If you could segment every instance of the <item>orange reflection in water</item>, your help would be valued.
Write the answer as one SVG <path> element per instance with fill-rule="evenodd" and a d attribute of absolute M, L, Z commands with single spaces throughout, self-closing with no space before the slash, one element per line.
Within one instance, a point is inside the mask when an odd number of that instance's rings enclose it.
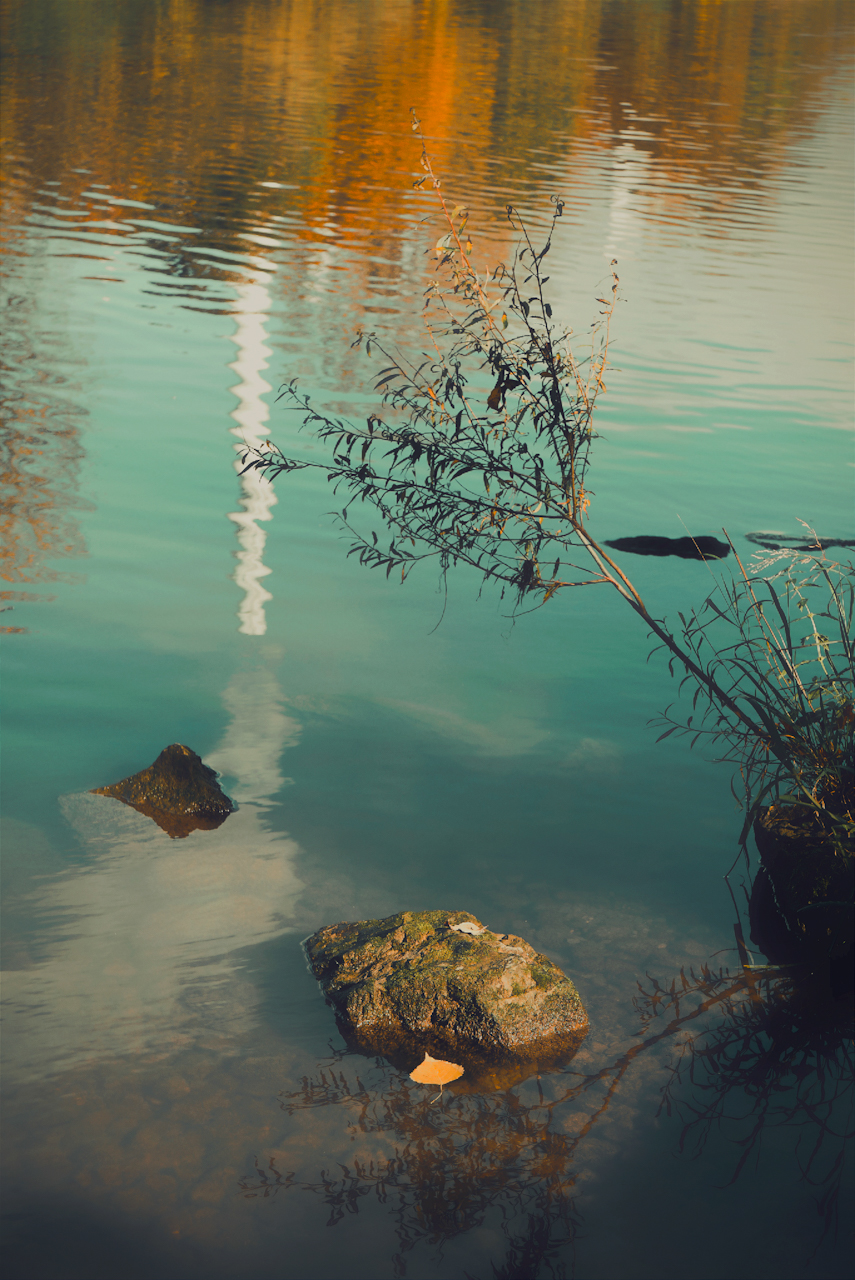
<path fill-rule="evenodd" d="M 526 188 L 553 190 L 549 167 L 564 160 L 570 143 L 581 140 L 606 149 L 625 138 L 657 160 L 663 175 L 685 180 L 714 176 L 750 186 L 779 159 L 775 143 L 808 135 L 821 108 L 821 89 L 851 40 L 850 6 L 840 0 L 692 0 L 671 4 L 577 0 L 572 3 L 473 3 L 464 7 L 443 0 L 288 2 L 214 6 L 194 0 L 106 6 L 82 0 L 74 5 L 19 3 L 8 8 L 5 145 L 59 171 L 78 161 L 143 199 L 181 203 L 188 220 L 209 221 L 226 206 L 238 213 L 254 180 L 295 183 L 306 223 L 327 220 L 359 199 L 360 217 L 380 230 L 391 205 L 399 205 L 418 153 L 406 144 L 410 105 L 423 117 L 441 171 L 463 175 L 469 188 L 496 192 L 499 209 L 535 154 L 540 171 L 525 176 Z"/>
<path fill-rule="evenodd" d="M 249 251 L 245 232 L 258 224 L 258 183 L 279 185 L 264 209 L 286 211 L 289 238 L 333 245 L 358 232 L 360 252 L 330 266 L 359 309 L 410 270 L 400 228 L 411 224 L 428 195 L 412 193 L 419 151 L 409 130 L 409 108 L 414 105 L 424 123 L 438 170 L 454 193 L 494 220 L 486 257 L 500 257 L 507 244 L 503 210 L 508 200 L 541 206 L 557 188 L 583 192 L 591 176 L 592 151 L 655 170 L 654 218 L 697 223 L 704 234 L 722 234 L 726 220 L 710 228 L 704 214 L 733 205 L 746 190 L 763 202 L 763 177 L 782 163 L 784 145 L 809 136 L 823 107 L 823 91 L 851 43 L 851 7 L 843 0 L 682 0 L 668 4 L 615 0 L 474 1 L 464 6 L 444 0 L 291 0 L 215 5 L 198 0 L 131 1 L 121 4 L 19 0 L 5 7 L 4 153 L 8 174 L 2 244 L 11 260 L 20 249 L 41 180 L 59 177 L 71 209 L 94 181 L 214 235 L 217 246 Z M 27 302 L 15 296 L 6 358 L 22 380 L 5 402 L 8 420 L 2 476 L 5 493 L 3 577 L 9 582 L 33 582 L 56 576 L 46 560 L 84 551 L 73 516 L 79 417 L 51 384 L 54 356 L 36 340 L 38 321 Z M 187 274 L 185 256 L 177 246 L 173 271 Z M 80 224 L 104 216 L 98 209 L 80 214 Z"/>
<path fill-rule="evenodd" d="M 79 557 L 85 553 L 85 545 L 73 512 L 88 505 L 77 494 L 77 475 L 83 451 L 79 439 L 81 409 L 70 400 L 62 379 L 51 371 L 31 301 L 20 295 L 10 297 L 3 345 L 7 373 L 0 399 L 3 426 L 0 435 L 0 579 L 9 584 L 31 584 L 55 581 L 66 576 L 47 562 L 58 557 Z M 6 590 L 0 593 L 1 600 L 16 601 L 43 598 L 28 592 Z"/>

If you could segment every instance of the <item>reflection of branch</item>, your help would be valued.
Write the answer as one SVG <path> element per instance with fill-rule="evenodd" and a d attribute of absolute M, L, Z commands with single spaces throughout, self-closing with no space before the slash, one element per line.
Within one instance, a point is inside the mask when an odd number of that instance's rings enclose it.
<path fill-rule="evenodd" d="M 753 1153 L 758 1156 L 763 1133 L 768 1124 L 803 1128 L 795 1152 L 802 1178 L 820 1191 L 816 1206 L 823 1222 L 820 1239 L 837 1226 L 844 1144 L 855 1135 L 855 1130 L 834 1121 L 847 1113 L 843 1103 L 853 1089 L 853 1058 L 851 1036 L 844 1036 L 834 1018 L 824 1021 L 811 994 L 800 993 L 791 979 L 771 976 L 760 979 L 765 989 L 763 998 L 739 1002 L 728 992 L 722 1022 L 683 1042 L 662 1093 L 660 1110 L 675 1111 L 685 1120 L 679 1150 L 691 1149 L 699 1156 L 713 1128 L 737 1127 L 733 1140 L 741 1152 L 727 1186 L 736 1181 Z M 693 1087 L 694 1096 L 678 1096 L 676 1091 L 684 1075 Z M 741 1110 L 728 1110 L 728 1099 L 746 1097 L 749 1105 Z M 658 999 L 660 992 L 642 993 L 646 1003 Z"/>
<path fill-rule="evenodd" d="M 514 1275 L 562 1274 L 560 1254 L 572 1244 L 578 1221 L 572 1198 L 575 1177 L 568 1172 L 576 1148 L 608 1108 L 619 1083 L 635 1058 L 747 984 L 745 979 L 718 978 L 706 971 L 711 989 L 706 1000 L 686 1014 L 678 1013 L 662 1031 L 646 1038 L 600 1072 L 584 1077 L 551 1103 L 543 1099 L 527 1107 L 515 1093 L 456 1096 L 447 1108 L 431 1111 L 406 1079 L 397 1078 L 383 1094 L 367 1088 L 358 1076 L 353 1087 L 338 1066 L 345 1055 L 339 1052 L 314 1080 L 303 1078 L 301 1089 L 283 1094 L 280 1105 L 286 1112 L 344 1104 L 355 1114 L 354 1124 L 363 1134 L 392 1133 L 398 1141 L 394 1156 L 384 1161 L 339 1165 L 340 1175 L 323 1169 L 316 1181 L 297 1181 L 294 1173 L 282 1176 L 272 1160 L 240 1183 L 245 1196 L 268 1196 L 293 1186 L 321 1196 L 330 1209 L 329 1226 L 359 1211 L 359 1201 L 372 1191 L 383 1201 L 392 1200 L 400 1251 L 406 1253 L 422 1240 L 440 1249 L 445 1242 L 482 1224 L 489 1210 L 499 1210 L 507 1227 L 515 1216 L 525 1215 L 525 1228 L 509 1235 L 505 1264 L 493 1273 L 497 1280 Z M 599 1081 L 611 1079 L 605 1097 L 574 1138 L 550 1129 L 554 1107 L 579 1097 Z M 688 980 L 681 974 L 685 994 L 693 992 Z"/>
<path fill-rule="evenodd" d="M 580 1131 L 573 1144 L 575 1148 L 609 1106 L 621 1080 L 634 1060 L 643 1052 L 671 1036 L 714 1006 L 746 988 L 751 980 L 741 976 L 722 991 L 716 991 L 715 987 L 718 982 L 730 981 L 720 976 L 718 980 L 705 965 L 702 972 L 704 981 L 708 983 L 709 996 L 687 1014 L 679 1015 L 679 995 L 688 995 L 701 988 L 700 982 L 694 989 L 681 969 L 682 992 L 677 993 L 676 981 L 672 982 L 671 992 L 667 993 L 653 980 L 658 992 L 673 997 L 677 1010 L 677 1015 L 663 1030 L 634 1046 L 606 1067 L 591 1075 L 583 1077 L 580 1083 L 552 1102 L 543 1104 L 549 1110 L 575 1098 L 600 1081 L 612 1077 L 601 1106 L 594 1111 Z"/>
<path fill-rule="evenodd" d="M 391 1208 L 400 1247 L 394 1275 L 404 1275 L 403 1255 L 422 1242 L 441 1249 L 448 1240 L 482 1225 L 491 1211 L 500 1214 L 507 1245 L 502 1266 L 492 1266 L 494 1280 L 564 1274 L 562 1256 L 572 1244 L 579 1222 L 572 1196 L 575 1180 L 569 1169 L 579 1145 L 606 1112 L 631 1064 L 643 1053 L 682 1032 L 676 1064 L 669 1065 L 659 1110 L 678 1113 L 685 1119 L 679 1147 L 700 1154 L 714 1125 L 740 1126 L 731 1138 L 741 1150 L 730 1184 L 738 1178 L 769 1124 L 805 1127 L 796 1153 L 802 1177 L 819 1190 L 818 1205 L 824 1233 L 836 1225 L 844 1140 L 851 1135 L 833 1126 L 831 1113 L 852 1087 L 852 1055 L 835 1024 L 817 1028 L 812 1006 L 781 973 L 714 970 L 705 964 L 698 973 L 682 971 L 667 988 L 652 978 L 634 1002 L 642 1020 L 641 1040 L 597 1072 L 578 1078 L 556 1098 L 546 1101 L 538 1079 L 539 1101 L 527 1106 L 515 1093 L 457 1094 L 442 1108 L 431 1109 L 405 1078 L 385 1076 L 381 1089 L 367 1086 L 359 1076 L 352 1087 L 340 1066 L 348 1051 L 337 1051 L 315 1079 L 303 1078 L 301 1089 L 281 1094 L 280 1106 L 287 1112 L 343 1104 L 353 1116 L 353 1127 L 365 1135 L 387 1133 L 394 1139 L 394 1154 L 374 1162 L 354 1159 L 334 1174 L 325 1168 L 315 1181 L 297 1181 L 295 1173 L 281 1175 L 272 1159 L 240 1183 L 246 1197 L 268 1197 L 293 1186 L 321 1196 L 330 1209 L 329 1226 L 359 1211 L 359 1202 L 372 1192 Z M 551 1129 L 554 1112 L 604 1082 L 605 1094 L 574 1137 Z M 725 1104 L 732 1093 L 749 1099 L 749 1107 L 730 1115 Z M 829 1142 L 839 1145 L 841 1152 L 820 1169 L 820 1153 Z M 718 1015 L 712 1025 L 697 1026 L 708 1012 Z M 676 1092 L 681 1081 L 695 1091 L 684 1097 Z M 653 1031 L 654 1020 L 667 1019 L 661 1030 Z"/>
<path fill-rule="evenodd" d="M 508 1255 L 497 1276 L 549 1274 L 564 1276 L 560 1256 L 572 1243 L 577 1223 L 572 1197 L 574 1178 L 568 1173 L 574 1143 L 564 1134 L 552 1132 L 539 1107 L 527 1107 L 515 1093 L 453 1096 L 444 1108 L 431 1109 L 408 1080 L 396 1078 L 383 1093 L 367 1089 L 358 1077 L 353 1088 L 336 1063 L 323 1069 L 316 1080 L 303 1079 L 301 1089 L 282 1095 L 281 1106 L 286 1112 L 343 1104 L 354 1114 L 354 1127 L 365 1134 L 390 1133 L 395 1141 L 394 1153 L 384 1160 L 360 1161 L 357 1157 L 334 1173 L 324 1168 L 316 1180 L 298 1181 L 294 1172 L 283 1176 L 272 1159 L 265 1165 L 256 1161 L 254 1173 L 240 1181 L 246 1197 L 269 1197 L 294 1186 L 320 1196 L 330 1209 L 329 1226 L 359 1211 L 359 1201 L 372 1192 L 391 1208 L 402 1256 L 421 1242 L 440 1249 L 447 1241 L 481 1225 L 490 1212 L 499 1211 L 508 1229 Z M 512 1233 L 511 1226 L 522 1217 L 526 1226 Z"/>

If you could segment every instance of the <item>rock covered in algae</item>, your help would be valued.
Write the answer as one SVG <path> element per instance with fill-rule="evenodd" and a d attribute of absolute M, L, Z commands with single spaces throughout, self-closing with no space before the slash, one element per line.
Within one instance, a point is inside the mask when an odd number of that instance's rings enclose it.
<path fill-rule="evenodd" d="M 472 1065 L 502 1059 L 564 1061 L 575 1051 L 587 1030 L 588 1018 L 573 982 L 551 961 L 519 937 L 489 930 L 467 912 L 405 912 L 387 918 L 326 926 L 306 940 L 305 946 L 312 970 L 336 1010 L 344 1037 L 364 1052 L 377 1052 L 393 1059 L 415 1044 L 455 1053 L 455 1060 Z"/>
<path fill-rule="evenodd" d="M 234 809 L 233 803 L 220 788 L 215 771 L 204 764 L 199 756 L 188 747 L 176 743 L 165 748 L 150 767 L 115 784 L 93 789 L 94 793 L 114 797 L 150 817 L 173 838 L 184 838 L 196 829 L 210 830 L 220 826 Z"/>

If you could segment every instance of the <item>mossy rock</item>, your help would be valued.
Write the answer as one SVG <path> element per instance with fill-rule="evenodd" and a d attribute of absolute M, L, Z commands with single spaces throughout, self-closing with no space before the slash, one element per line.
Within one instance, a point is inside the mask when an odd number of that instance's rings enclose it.
<path fill-rule="evenodd" d="M 587 1031 L 588 1018 L 574 984 L 555 964 L 519 937 L 488 930 L 467 911 L 404 912 L 387 918 L 327 926 L 304 943 L 311 967 L 337 1014 L 344 1037 L 362 1052 L 379 1053 L 394 1060 L 419 1048 L 473 1067 L 510 1060 L 556 1062 L 572 1056 Z"/>
<path fill-rule="evenodd" d="M 117 783 L 93 789 L 94 793 L 113 797 L 151 818 L 173 838 L 184 838 L 196 829 L 210 830 L 220 826 L 234 809 L 233 803 L 220 788 L 215 771 L 204 764 L 199 756 L 188 747 L 176 743 L 165 748 L 150 767 Z"/>

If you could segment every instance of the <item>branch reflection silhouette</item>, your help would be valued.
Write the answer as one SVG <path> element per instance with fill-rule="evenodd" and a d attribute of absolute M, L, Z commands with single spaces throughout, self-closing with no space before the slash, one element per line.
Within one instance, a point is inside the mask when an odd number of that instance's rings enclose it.
<path fill-rule="evenodd" d="M 508 1253 L 527 1268 L 518 1274 L 534 1275 L 548 1257 L 558 1263 L 560 1253 L 571 1245 L 579 1222 L 572 1199 L 575 1177 L 570 1171 L 576 1139 L 551 1129 L 540 1105 L 528 1106 L 511 1090 L 501 1093 L 454 1095 L 444 1107 L 432 1106 L 418 1085 L 386 1073 L 379 1059 L 372 1070 L 384 1073 L 385 1091 L 367 1087 L 358 1073 L 351 1082 L 339 1065 L 347 1055 L 344 1051 L 319 1072 L 317 1079 L 304 1079 L 301 1090 L 282 1094 L 281 1107 L 288 1113 L 308 1108 L 345 1104 L 354 1112 L 352 1124 L 361 1135 L 392 1134 L 396 1153 L 387 1160 L 355 1157 L 336 1174 L 322 1169 L 316 1181 L 297 1181 L 294 1174 L 282 1174 L 274 1159 L 256 1163 L 255 1174 L 240 1181 L 245 1196 L 267 1196 L 294 1186 L 321 1196 L 330 1208 L 329 1226 L 358 1211 L 360 1200 L 371 1193 L 390 1206 L 399 1243 L 395 1275 L 403 1275 L 402 1257 L 422 1241 L 436 1248 L 484 1223 L 490 1210 L 499 1212 L 505 1224 L 518 1226 L 508 1237 Z"/>
<path fill-rule="evenodd" d="M 717 1002 L 722 1018 L 715 1026 L 681 1041 L 661 1093 L 660 1111 L 674 1112 L 684 1121 L 679 1150 L 701 1155 L 712 1132 L 723 1133 L 741 1150 L 727 1185 L 736 1182 L 752 1155 L 759 1156 L 761 1140 L 767 1128 L 784 1126 L 801 1129 L 795 1153 L 802 1179 L 816 1190 L 823 1235 L 837 1228 L 845 1143 L 854 1136 L 851 1099 L 855 1085 L 852 998 L 832 999 L 814 977 L 794 969 L 787 972 L 774 969 L 756 978 L 749 969 L 736 981 L 705 969 L 689 983 L 682 974 L 684 991 L 674 985 L 667 991 L 654 981 L 635 1001 L 643 1020 L 648 1021 L 673 1009 L 678 1022 L 680 1002 L 688 994 L 702 994 L 707 1002 Z"/>
<path fill-rule="evenodd" d="M 658 1110 L 683 1119 L 678 1150 L 700 1156 L 714 1132 L 738 1149 L 727 1186 L 737 1181 L 770 1126 L 797 1130 L 797 1174 L 818 1193 L 819 1243 L 836 1226 L 846 1138 L 853 1136 L 846 1104 L 853 1091 L 852 1004 L 821 997 L 808 978 L 794 971 L 714 968 L 707 962 L 697 970 L 681 971 L 666 984 L 649 976 L 633 1002 L 641 1021 L 634 1043 L 598 1070 L 584 1075 L 571 1067 L 538 1076 L 526 1087 L 474 1094 L 455 1084 L 447 1086 L 448 1103 L 434 1106 L 424 1100 L 421 1090 L 379 1058 L 360 1070 L 348 1048 L 334 1052 L 298 1090 L 282 1092 L 279 1106 L 288 1113 L 340 1105 L 349 1115 L 349 1132 L 358 1144 L 336 1168 L 326 1167 L 310 1181 L 278 1168 L 276 1158 L 256 1159 L 254 1173 L 240 1180 L 243 1196 L 265 1198 L 296 1188 L 322 1197 L 330 1209 L 329 1227 L 358 1212 L 364 1198 L 372 1195 L 390 1208 L 399 1243 L 395 1275 L 404 1275 L 404 1255 L 421 1243 L 439 1249 L 464 1232 L 499 1222 L 506 1252 L 500 1265 L 490 1263 L 492 1277 L 566 1276 L 581 1218 L 573 1197 L 583 1142 L 613 1104 L 621 1084 L 641 1056 L 660 1044 L 673 1050 L 663 1065 Z M 383 1133 L 391 1142 L 394 1154 L 383 1159 L 371 1139 Z"/>

